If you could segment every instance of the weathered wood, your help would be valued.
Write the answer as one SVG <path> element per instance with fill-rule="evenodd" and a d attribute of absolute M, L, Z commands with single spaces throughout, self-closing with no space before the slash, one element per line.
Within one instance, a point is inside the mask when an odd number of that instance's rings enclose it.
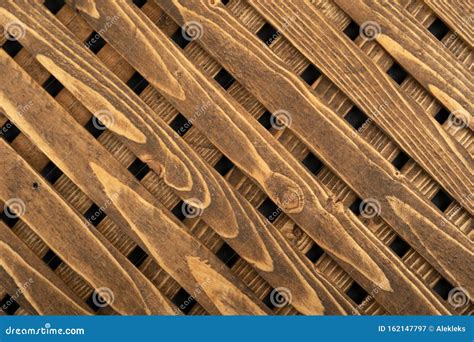
<path fill-rule="evenodd" d="M 296 254 L 278 231 L 270 224 L 263 221 L 252 207 L 226 183 L 222 177 L 212 170 L 180 139 L 176 139 L 172 130 L 165 122 L 158 118 L 153 120 L 149 114 L 151 110 L 127 87 L 92 55 L 87 53 L 66 34 L 53 17 L 44 12 L 41 20 L 35 20 L 35 16 L 26 16 L 23 11 L 36 9 L 38 18 L 43 10 L 34 4 L 22 9 L 21 3 L 5 7 L 17 19 L 21 19 L 28 31 L 22 42 L 48 70 L 92 112 L 106 111 L 110 116 L 111 122 L 107 127 L 121 138 L 123 142 L 153 169 L 162 176 L 167 184 L 173 188 L 181 198 L 197 204 L 204 220 L 236 250 L 245 260 L 254 265 L 264 278 L 276 288 L 282 286 L 293 292 L 292 305 L 303 313 L 311 314 L 351 312 L 355 310 L 340 293 L 330 285 L 325 290 L 324 279 L 302 262 L 302 256 Z M 57 41 L 62 44 L 60 50 L 50 46 L 51 41 Z M 187 178 L 186 184 L 174 184 Z M 143 141 L 136 141 L 138 136 L 143 137 Z M 75 56 L 84 55 L 80 60 Z"/>
<path fill-rule="evenodd" d="M 219 259 L 188 233 L 186 229 L 168 212 L 96 141 L 81 127 L 41 88 L 4 52 L 0 50 L 0 71 L 7 76 L 7 88 L 15 92 L 2 90 L 0 102 L 3 111 L 40 149 L 99 206 L 104 207 L 107 214 L 157 260 L 159 264 L 191 293 L 196 293 L 197 300 L 211 313 L 232 314 L 264 314 L 270 312 L 226 267 Z M 221 277 L 207 278 L 209 290 L 200 292 L 196 291 L 202 284 L 202 276 L 192 273 L 191 264 L 208 263 L 205 268 L 220 273 Z M 22 102 L 25 96 L 30 99 L 36 112 L 19 113 L 17 109 Z M 225 306 L 218 297 L 209 293 L 218 289 L 227 294 L 232 294 Z M 49 115 L 50 111 L 57 113 L 54 118 Z M 70 150 L 77 151 L 74 155 L 70 155 Z M 172 243 L 175 248 L 168 248 Z"/>
<path fill-rule="evenodd" d="M 473 286 L 472 269 L 473 252 L 471 241 L 407 185 L 404 177 L 366 142 L 352 131 L 349 125 L 315 97 L 305 83 L 288 70 L 285 64 L 267 52 L 269 51 L 220 5 L 210 6 L 188 1 L 183 4 L 161 0 L 157 2 L 165 9 L 180 23 L 198 21 L 206 33 L 202 35 L 199 41 L 207 51 L 221 62 L 224 67 L 271 111 L 285 110 L 292 115 L 290 128 L 327 165 L 332 169 L 363 198 L 376 200 L 381 209 L 379 215 L 385 220 L 414 248 L 429 261 L 444 276 L 458 286 Z M 293 213 L 293 218 L 305 229 L 305 224 L 299 223 Z M 457 263 L 453 265 L 452 260 L 466 260 Z M 424 236 L 424 232 L 430 231 L 430 236 Z M 407 207 L 412 207 L 410 211 L 401 210 Z M 147 70 L 141 69 L 144 75 Z M 337 145 L 337 153 L 333 152 Z"/>
<path fill-rule="evenodd" d="M 378 125 L 384 130 L 411 156 L 429 173 L 462 205 L 472 213 L 474 204 L 466 196 L 474 190 L 472 171 L 473 166 L 472 159 L 464 148 L 456 141 L 432 118 L 423 111 L 410 96 L 404 94 L 384 71 L 379 69 L 371 59 L 343 35 L 329 24 L 321 14 L 308 2 L 295 3 L 279 1 L 266 2 L 253 0 L 249 2 L 276 27 L 284 31 L 284 35 L 314 64 L 343 91 Z M 294 18 L 289 25 L 285 24 L 289 18 Z M 463 89 L 469 91 L 467 83 Z M 332 49 L 326 49 L 330 44 Z"/>
<path fill-rule="evenodd" d="M 360 25 L 366 22 L 375 22 L 379 31 L 374 36 L 377 42 L 394 57 L 397 62 L 401 65 L 437 99 L 463 122 L 463 126 L 474 129 L 473 115 L 474 111 L 474 86 L 472 74 L 445 49 L 443 45 L 424 28 L 396 2 L 382 2 L 370 0 L 364 0 L 355 2 L 348 0 L 333 0 Z M 400 35 L 400 27 L 403 27 L 403 31 Z"/>
<path fill-rule="evenodd" d="M 300 165 L 287 156 L 287 152 L 277 143 L 270 143 L 271 149 L 263 142 L 262 135 L 268 141 L 272 141 L 273 137 L 257 124 L 242 118 L 248 116 L 240 106 L 223 95 L 222 91 L 201 75 L 163 35 L 145 18 L 132 8 L 121 2 L 117 4 L 97 5 L 95 17 L 87 13 L 87 9 L 79 4 L 78 8 L 95 28 L 101 27 L 101 18 L 105 18 L 113 13 L 120 13 L 116 31 L 104 32 L 104 38 L 108 41 L 185 116 L 192 115 L 192 108 L 209 102 L 207 114 L 192 122 L 237 165 L 253 178 L 282 209 L 298 222 L 316 241 L 347 268 L 355 278 L 371 292 L 376 288 L 381 290 L 376 296 L 395 312 L 397 310 L 393 304 L 391 282 L 397 283 L 411 291 L 416 288 L 402 274 L 400 263 L 393 269 L 388 270 L 386 263 L 378 263 L 376 258 L 372 258 L 372 254 L 385 255 L 381 258 L 395 258 L 375 241 L 367 239 L 356 222 L 349 218 L 347 212 L 343 210 L 341 205 L 334 205 L 327 197 L 324 190 L 314 181 Z M 144 49 L 140 55 L 132 54 L 122 39 L 127 36 L 132 32 L 135 38 L 142 46 L 155 48 Z M 428 291 L 421 293 L 416 290 L 410 300 L 417 297 L 420 302 L 419 308 L 427 308 L 424 298 Z M 302 203 L 281 201 L 288 186 L 291 191 L 286 198 L 301 198 Z M 180 89 L 169 90 L 169 78 L 175 78 Z M 142 65 L 154 61 L 153 65 L 163 65 L 162 69 L 150 68 Z M 131 31 L 131 22 L 138 26 L 139 30 Z M 433 307 L 428 310 L 446 310 L 441 306 Z M 187 94 L 193 94 L 188 96 L 178 96 L 181 89 Z M 360 254 L 362 250 L 359 244 L 371 252 Z M 251 152 L 252 160 L 248 156 L 243 155 L 243 151 Z M 325 223 L 318 224 L 316 229 L 314 220 L 321 220 Z M 222 130 L 229 139 L 222 139 Z M 356 237 L 348 236 L 347 229 Z M 398 309 L 407 309 L 402 305 L 398 305 Z M 270 174 L 267 168 L 274 170 Z M 345 228 L 342 222 L 350 227 Z M 364 262 L 371 266 L 365 267 Z M 324 230 L 324 235 L 318 229 Z"/>

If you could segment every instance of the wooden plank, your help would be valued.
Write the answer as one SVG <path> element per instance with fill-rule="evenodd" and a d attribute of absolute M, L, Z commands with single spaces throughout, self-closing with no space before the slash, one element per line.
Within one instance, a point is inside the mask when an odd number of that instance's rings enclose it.
<path fill-rule="evenodd" d="M 474 38 L 473 19 L 474 8 L 472 0 L 423 0 L 436 14 L 439 17 L 458 35 L 472 48 L 474 47 Z"/>
<path fill-rule="evenodd" d="M 65 285 L 52 270 L 47 267 L 4 223 L 0 221 L 0 273 L 2 276 L 3 284 L 9 292 L 15 295 L 15 301 L 24 307 L 36 314 L 45 315 L 86 315 L 91 313 L 91 310 L 85 307 L 80 298 L 71 291 Z M 3 147 L 3 138 L 1 144 Z"/>
<path fill-rule="evenodd" d="M 163 178 L 167 185 L 171 186 L 182 199 L 199 203 L 202 217 L 241 257 L 256 267 L 260 274 L 274 287 L 286 287 L 292 294 L 292 306 L 306 314 L 339 314 L 356 310 L 333 286 L 329 284 L 305 262 L 303 256 L 295 252 L 277 229 L 262 220 L 254 208 L 233 189 L 227 183 L 217 172 L 206 165 L 182 139 L 175 139 L 174 132 L 165 122 L 158 118 L 152 119 L 151 110 L 127 87 L 92 55 L 88 53 L 72 39 L 54 18 L 50 16 L 40 7 L 30 4 L 25 8 L 18 4 L 5 7 L 10 13 L 23 22 L 28 33 L 22 41 L 25 47 L 75 96 L 92 112 L 107 111 L 110 115 L 111 123 L 108 128 L 121 137 L 124 143 Z M 52 48 L 49 43 L 56 40 L 61 43 L 61 49 Z M 136 136 L 143 136 L 145 141 L 140 143 L 135 140 Z M 35 10 L 34 15 L 22 15 L 22 10 L 31 13 Z M 132 137 L 128 132 L 135 132 Z M 121 129 L 126 126 L 128 131 Z"/>
<path fill-rule="evenodd" d="M 265 314 L 270 312 L 220 260 L 189 233 L 183 225 L 155 200 L 153 196 L 126 170 L 58 104 L 38 85 L 4 52 L 0 50 L 0 72 L 6 76 L 6 83 L 0 94 L 0 106 L 8 118 L 23 132 L 75 183 L 100 207 L 104 207 L 106 213 L 157 261 L 159 265 L 182 285 L 188 292 L 196 294 L 196 299 L 208 312 L 216 314 Z M 36 110 L 19 113 L 17 109 L 27 97 Z M 226 303 L 221 302 L 223 297 L 227 299 Z M 201 287 L 204 291 L 194 291 Z M 54 111 L 54 118 L 49 114 Z M 201 274 L 204 269 L 207 273 Z M 216 295 L 217 290 L 221 295 Z"/>
<path fill-rule="evenodd" d="M 0 166 L 0 172 L 3 182 L 0 183 L 0 197 L 5 201 L 12 198 L 20 199 L 19 203 L 23 203 L 24 213 L 21 217 L 48 245 L 61 259 L 96 289 L 107 288 L 111 290 L 115 299 L 111 305 L 117 312 L 124 314 L 174 314 L 177 310 L 128 260 L 112 247 L 94 230 L 87 226 L 84 219 L 80 218 L 74 210 L 67 206 L 61 198 L 40 175 L 36 174 L 26 162 L 2 139 L 0 143 L 0 150 L 4 162 Z M 32 186 L 33 182 L 38 186 L 35 190 Z"/>
<path fill-rule="evenodd" d="M 386 132 L 445 189 L 466 209 L 473 213 L 474 203 L 468 199 L 468 194 L 474 191 L 472 172 L 473 166 L 472 159 L 466 150 L 452 137 L 408 95 L 395 86 L 393 80 L 341 32 L 332 27 L 321 13 L 317 11 L 311 3 L 302 1 L 298 3 L 280 1 L 272 1 L 271 7 L 267 1 L 250 0 L 250 4 L 277 28 L 284 31 L 285 37 L 344 92 L 361 109 L 381 128 Z M 289 26 L 287 22 L 289 17 L 294 18 Z"/>
<path fill-rule="evenodd" d="M 354 2 L 350 0 L 335 0 L 336 4 L 340 7 L 360 25 L 366 22 L 375 23 L 375 30 L 381 33 L 375 35 L 376 41 L 405 69 L 438 100 L 452 113 L 456 115 L 462 126 L 474 129 L 474 122 L 473 117 L 474 109 L 473 76 L 449 51 L 403 8 L 395 2 L 382 3 L 378 1 L 366 0 Z M 402 27 L 403 34 L 399 34 Z"/>
<path fill-rule="evenodd" d="M 328 197 L 325 191 L 307 172 L 265 129 L 253 121 L 239 105 L 200 73 L 167 38 L 141 13 L 124 1 L 96 5 L 93 11 L 76 2 L 77 8 L 94 28 L 103 27 L 103 20 L 114 13 L 119 17 L 116 27 L 103 33 L 104 38 L 120 53 L 185 116 L 192 117 L 193 108 L 208 104 L 207 113 L 192 123 L 239 167 L 247 174 L 291 217 L 356 279 L 371 293 L 376 288 L 375 297 L 394 313 L 398 310 L 425 312 L 448 312 L 437 299 L 431 303 L 432 294 L 422 286 L 415 287 L 413 282 L 421 283 L 405 269 L 402 263 L 373 237 L 367 237 L 365 230 L 340 204 L 336 205 Z M 139 54 L 131 53 L 126 41 L 133 38 L 143 48 Z M 394 293 L 392 286 L 403 287 L 411 297 L 402 298 Z M 408 303 L 413 306 L 395 304 Z"/>
<path fill-rule="evenodd" d="M 347 184 L 363 198 L 372 200 L 380 206 L 379 215 L 395 229 L 397 233 L 432 264 L 440 273 L 457 286 L 473 286 L 473 255 L 471 242 L 436 209 L 408 187 L 406 179 L 370 145 L 358 136 L 354 136 L 353 131 L 348 124 L 313 95 L 305 83 L 291 72 L 284 63 L 269 54 L 266 48 L 220 5 L 210 8 L 194 2 L 187 2 L 185 6 L 161 0 L 157 2 L 179 23 L 197 21 L 207 33 L 200 36 L 199 43 L 215 58 L 270 111 L 286 110 L 291 116 L 290 129 L 328 166 Z M 304 229 L 311 225 L 299 223 L 295 214 L 289 214 Z M 408 211 L 402 210 L 406 205 L 414 210 Z M 139 70 L 144 74 L 148 71 L 143 68 Z M 128 60 L 132 63 L 133 57 L 128 55 Z M 301 176 L 307 173 L 302 171 L 297 174 Z M 146 76 L 154 85 L 152 77 Z M 179 54 L 175 48 L 173 55 Z M 333 153 L 336 145 L 338 153 Z M 308 185 L 315 183 L 307 180 Z M 224 111 L 229 116 L 229 110 Z M 209 127 L 206 132 L 209 137 Z M 138 63 L 133 64 L 138 68 Z M 285 154 L 281 151 L 280 156 Z"/>

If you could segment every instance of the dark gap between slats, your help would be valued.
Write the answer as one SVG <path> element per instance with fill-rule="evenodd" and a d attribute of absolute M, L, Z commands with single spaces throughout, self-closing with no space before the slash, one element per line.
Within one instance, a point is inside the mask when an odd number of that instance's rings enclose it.
<path fill-rule="evenodd" d="M 401 170 L 406 163 L 408 162 L 410 158 L 407 154 L 402 151 L 401 150 L 392 162 L 392 164 L 396 169 Z"/>
<path fill-rule="evenodd" d="M 63 173 L 53 162 L 49 161 L 46 166 L 42 169 L 41 174 L 45 180 L 49 182 L 50 184 L 54 184 L 61 176 Z"/>
<path fill-rule="evenodd" d="M 266 129 L 269 130 L 273 127 L 272 126 L 271 122 L 272 114 L 271 112 L 267 110 L 258 118 L 258 122 Z"/>
<path fill-rule="evenodd" d="M 276 218 L 280 215 L 282 211 L 268 196 L 258 208 L 258 211 L 267 218 L 270 222 L 274 222 Z"/>
<path fill-rule="evenodd" d="M 182 29 L 180 26 L 171 36 L 172 41 L 178 45 L 181 49 L 183 49 L 191 42 L 185 38 L 182 33 L 183 33 Z"/>
<path fill-rule="evenodd" d="M 105 125 L 97 118 L 93 115 L 89 120 L 84 127 L 95 139 L 98 139 L 103 132 L 107 129 Z"/>
<path fill-rule="evenodd" d="M 444 124 L 449 117 L 450 116 L 450 112 L 444 107 L 441 107 L 441 108 L 434 117 L 437 122 L 442 125 Z"/>
<path fill-rule="evenodd" d="M 65 5 L 65 1 L 63 0 L 45 0 L 44 2 L 44 6 L 53 14 L 55 14 Z"/>
<path fill-rule="evenodd" d="M 148 256 L 148 255 L 140 246 L 136 246 L 129 254 L 127 258 L 130 262 L 138 268 L 140 267 Z"/>
<path fill-rule="evenodd" d="M 128 170 L 136 179 L 140 181 L 141 180 L 147 175 L 150 170 L 150 169 L 147 164 L 143 162 L 138 158 L 136 158 L 128 168 Z"/>
<path fill-rule="evenodd" d="M 5 208 L 5 204 L 4 204 L 0 212 L 0 220 L 2 220 L 9 228 L 13 228 L 15 224 L 19 221 L 19 217 L 16 217 L 16 215 L 10 215 L 11 211 L 7 208 Z M 7 215 L 8 212 L 8 217 Z"/>
<path fill-rule="evenodd" d="M 229 2 L 230 0 L 221 0 L 222 3 L 225 7 Z"/>
<path fill-rule="evenodd" d="M 178 220 L 182 221 L 186 218 L 185 213 L 183 206 L 185 206 L 185 202 L 181 200 L 176 206 L 172 208 L 171 212 Z"/>
<path fill-rule="evenodd" d="M 143 7 L 146 4 L 147 0 L 133 0 L 133 3 L 139 8 Z"/>
<path fill-rule="evenodd" d="M 85 46 L 95 54 L 96 54 L 105 46 L 106 42 L 100 35 L 100 34 L 95 31 L 93 31 L 89 37 L 84 41 Z"/>
<path fill-rule="evenodd" d="M 19 52 L 23 47 L 17 40 L 7 40 L 2 46 L 3 50 L 11 57 L 14 58 Z"/>
<path fill-rule="evenodd" d="M 395 239 L 393 241 L 389 246 L 390 249 L 401 258 L 409 251 L 410 247 L 401 237 L 397 235 Z"/>
<path fill-rule="evenodd" d="M 220 86 L 226 90 L 235 82 L 235 79 L 228 73 L 226 69 L 222 68 L 214 77 L 214 79 Z"/>
<path fill-rule="evenodd" d="M 368 294 L 359 284 L 354 281 L 353 283 L 346 292 L 346 293 L 350 299 L 351 298 L 357 305 L 360 305 L 368 295 Z"/>
<path fill-rule="evenodd" d="M 448 33 L 450 30 L 439 18 L 435 18 L 437 19 L 428 27 L 428 31 L 436 38 L 441 41 Z"/>
<path fill-rule="evenodd" d="M 433 289 L 439 296 L 445 300 L 449 299 L 448 298 L 449 293 L 454 287 L 453 285 L 449 283 L 446 279 L 442 278 L 434 285 Z"/>
<path fill-rule="evenodd" d="M 353 41 L 359 36 L 359 32 L 360 28 L 359 26 L 356 22 L 352 21 L 351 21 L 349 25 L 343 30 L 343 32 L 347 37 Z"/>
<path fill-rule="evenodd" d="M 345 120 L 357 130 L 368 120 L 368 118 L 358 107 L 354 105 L 344 117 Z"/>
<path fill-rule="evenodd" d="M 300 75 L 300 76 L 309 86 L 313 85 L 316 81 L 321 75 L 321 73 L 313 64 L 309 64 L 306 68 Z"/>
<path fill-rule="evenodd" d="M 7 142 L 11 144 L 14 140 L 21 132 L 10 120 L 6 120 L 8 121 L 2 126 L 0 130 L 0 134 Z"/>
<path fill-rule="evenodd" d="M 362 202 L 362 199 L 358 197 L 349 207 L 350 210 L 357 216 L 359 216 L 361 212 L 360 210 L 360 206 Z"/>
<path fill-rule="evenodd" d="M 50 267 L 53 271 L 57 269 L 62 262 L 62 261 L 59 256 L 50 249 L 49 249 L 42 259 L 46 264 L 46 265 Z"/>
<path fill-rule="evenodd" d="M 272 301 L 272 297 L 275 298 L 275 289 L 273 288 L 271 288 L 267 295 L 266 295 L 262 301 L 267 307 L 271 310 L 275 309 L 275 306 Z"/>
<path fill-rule="evenodd" d="M 192 309 L 196 304 L 197 303 L 194 297 L 191 296 L 187 291 L 182 288 L 181 288 L 172 299 L 172 302 L 186 315 L 188 315 Z"/>
<path fill-rule="evenodd" d="M 315 155 L 310 152 L 303 160 L 302 162 L 305 167 L 315 175 L 316 175 L 320 172 L 324 165 Z"/>
<path fill-rule="evenodd" d="M 266 44 L 268 46 L 279 36 L 279 32 L 271 25 L 269 23 L 265 23 L 256 34 L 260 40 Z"/>
<path fill-rule="evenodd" d="M 388 69 L 387 73 L 399 86 L 406 79 L 408 74 L 407 73 L 405 69 L 396 62 L 394 62 L 394 64 Z"/>
<path fill-rule="evenodd" d="M 217 252 L 216 255 L 224 264 L 230 268 L 238 261 L 239 257 L 235 251 L 226 243 L 225 242 Z"/>
<path fill-rule="evenodd" d="M 83 215 L 87 221 L 91 224 L 96 227 L 99 223 L 105 219 L 106 215 L 102 208 L 101 208 L 94 203 L 91 206 Z"/>
<path fill-rule="evenodd" d="M 57 96 L 57 95 L 64 87 L 55 77 L 51 75 L 43 84 L 42 87 L 53 97 Z"/>
<path fill-rule="evenodd" d="M 222 156 L 219 160 L 214 166 L 215 170 L 221 175 L 224 176 L 230 172 L 230 171 L 234 166 L 234 165 L 226 156 Z"/>
<path fill-rule="evenodd" d="M 8 315 L 14 315 L 15 313 L 19 308 L 20 307 L 14 298 L 8 294 L 6 294 L 4 298 L 1 300 L 0 301 L 0 307 L 4 313 L 5 312 Z M 7 309 L 3 309 L 4 306 Z"/>
<path fill-rule="evenodd" d="M 141 74 L 137 72 L 134 72 L 134 73 L 131 77 L 126 83 L 128 87 L 138 95 L 140 95 L 143 90 L 148 86 L 149 82 L 145 80 Z"/>
<path fill-rule="evenodd" d="M 187 133 L 187 132 L 192 126 L 192 125 L 187 119 L 187 118 L 180 113 L 178 113 L 173 120 L 169 124 L 172 129 L 179 135 L 182 136 Z"/>
<path fill-rule="evenodd" d="M 437 206 L 443 213 L 453 201 L 453 199 L 445 192 L 441 189 L 440 189 L 431 200 L 433 204 Z"/>
<path fill-rule="evenodd" d="M 315 263 L 321 258 L 324 253 L 324 251 L 318 244 L 314 243 L 313 244 L 306 254 L 305 254 L 308 259 L 313 263 Z"/>

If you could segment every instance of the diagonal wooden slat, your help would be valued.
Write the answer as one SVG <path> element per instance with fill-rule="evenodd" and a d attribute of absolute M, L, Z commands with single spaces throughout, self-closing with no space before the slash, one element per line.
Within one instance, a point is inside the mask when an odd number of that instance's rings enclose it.
<path fill-rule="evenodd" d="M 419 302 L 416 309 L 440 310 L 446 312 L 442 305 L 433 306 L 431 300 L 425 300 L 423 296 L 431 296 L 428 290 L 412 292 L 415 288 L 410 282 L 416 279 L 408 272 L 409 281 L 398 267 L 404 267 L 374 238 L 367 238 L 360 225 L 339 205 L 335 205 L 324 195 L 324 191 L 290 155 L 262 128 L 250 120 L 244 110 L 232 100 L 222 95 L 222 91 L 204 77 L 183 57 L 181 52 L 158 30 L 132 7 L 123 2 L 116 4 L 101 4 L 95 7 L 96 13 L 90 13 L 79 3 L 78 8 L 95 29 L 104 25 L 100 18 L 105 18 L 113 13 L 120 13 L 118 22 L 114 28 L 103 33 L 104 38 L 111 44 L 185 116 L 201 103 L 210 103 L 208 113 L 192 123 L 197 127 L 233 161 L 248 174 L 279 204 L 283 204 L 283 210 L 298 222 L 322 246 L 348 269 L 354 277 L 371 291 L 375 288 L 384 289 L 375 296 L 396 313 L 397 309 L 407 310 L 407 306 L 390 304 L 389 298 L 395 299 L 387 284 L 396 284 L 404 287 L 413 294 L 410 298 L 411 303 L 415 297 Z M 296 193 L 303 191 L 303 206 L 297 203 L 282 203 L 280 195 L 275 187 L 279 182 L 280 192 L 289 188 Z M 123 41 L 123 37 L 130 37 L 132 31 L 135 39 L 141 42 L 140 46 L 153 47 L 145 49 L 139 54 L 132 54 Z M 377 257 L 372 259 L 373 255 L 393 259 L 396 266 L 392 268 L 385 263 L 377 263 Z M 354 252 L 360 253 L 358 242 L 370 253 L 371 257 L 364 253 L 364 258 L 356 260 Z M 318 229 L 324 229 L 326 237 L 314 229 L 316 219 L 323 217 L 324 223 L 318 225 Z M 173 90 L 169 88 L 169 77 L 175 77 L 180 88 Z M 347 227 L 357 242 L 350 242 L 343 227 Z M 377 268 L 371 267 L 370 272 L 365 266 L 361 267 L 361 260 L 370 264 L 375 263 Z M 161 68 L 143 67 L 152 60 L 155 65 L 162 65 Z M 239 151 L 247 151 L 258 164 L 249 159 Z M 138 26 L 139 30 L 131 31 L 131 23 Z M 269 147 L 263 141 L 262 137 L 271 142 Z M 273 169 L 273 174 L 268 174 L 267 167 Z M 320 207 L 320 198 L 324 198 L 325 203 Z M 285 177 L 275 178 L 277 172 Z M 330 243 L 329 236 L 334 236 L 335 240 Z M 182 90 L 186 96 L 177 96 Z M 378 275 L 389 277 L 385 281 Z M 222 131 L 224 131 L 227 139 L 223 139 Z M 287 181 L 298 182 L 294 186 Z M 333 235 L 336 226 L 338 236 Z M 307 184 L 317 191 L 309 189 Z"/>
<path fill-rule="evenodd" d="M 305 83 L 288 70 L 287 66 L 274 56 L 252 35 L 220 5 L 208 6 L 189 1 L 184 5 L 162 0 L 157 2 L 179 23 L 198 22 L 203 28 L 203 33 L 198 41 L 212 55 L 265 106 L 273 112 L 285 110 L 292 115 L 290 129 L 345 182 L 355 190 L 362 198 L 376 200 L 380 207 L 379 215 L 397 231 L 407 242 L 430 262 L 445 277 L 458 286 L 473 286 L 472 263 L 473 258 L 472 245 L 468 238 L 414 191 L 410 189 L 404 177 L 370 145 L 352 131 L 349 125 L 315 97 Z M 407 206 L 413 209 L 409 211 L 404 210 Z M 337 145 L 337 153 L 333 152 Z M 455 264 L 451 260 L 459 260 Z"/>
<path fill-rule="evenodd" d="M 219 259 L 188 233 L 185 227 L 167 212 L 141 184 L 135 179 L 94 139 L 81 127 L 41 88 L 4 52 L 0 51 L 0 71 L 8 77 L 7 89 L 18 89 L 13 92 L 2 90 L 0 102 L 3 111 L 46 155 L 98 205 L 107 208 L 105 212 L 145 250 L 150 253 L 165 270 L 182 284 L 188 292 L 195 293 L 199 303 L 211 313 L 230 314 L 265 314 L 270 312 L 226 267 Z M 192 273 L 191 265 L 198 263 L 208 274 L 205 291 L 197 292 L 195 288 L 204 287 L 201 274 Z M 23 95 L 30 99 L 36 113 L 19 113 L 17 109 L 24 99 Z M 217 289 L 229 296 L 228 301 L 224 304 L 218 296 L 212 295 Z M 57 113 L 54 118 L 49 115 L 50 111 Z M 69 151 L 75 151 L 74 159 Z M 175 248 L 168 248 L 172 243 Z M 220 276 L 213 276 L 212 272 Z"/>
<path fill-rule="evenodd" d="M 174 314 L 177 310 L 144 276 L 140 274 L 126 258 L 104 242 L 106 240 L 86 226 L 84 219 L 79 218 L 75 212 L 65 204 L 61 198 L 40 175 L 36 174 L 26 162 L 2 139 L 0 143 L 0 150 L 3 161 L 0 167 L 0 173 L 4 181 L 0 185 L 0 197 L 5 201 L 12 198 L 18 198 L 24 203 L 25 211 L 21 217 L 53 250 L 58 256 L 95 288 L 109 288 L 115 296 L 112 306 L 117 312 L 124 314 Z M 38 186 L 35 190 L 32 186 L 33 182 Z M 15 187 L 8 186 L 15 183 Z"/>
<path fill-rule="evenodd" d="M 166 123 L 159 119 L 152 120 L 149 114 L 151 110 L 127 87 L 92 55 L 76 44 L 55 19 L 38 6 L 29 4 L 27 8 L 22 8 L 21 2 L 5 8 L 18 20 L 22 20 L 28 32 L 22 42 L 50 72 L 88 108 L 93 112 L 105 111 L 110 114 L 111 123 L 107 127 L 121 137 L 123 142 L 143 160 L 147 162 L 185 200 L 198 201 L 203 207 L 202 216 L 232 247 L 242 257 L 255 266 L 262 276 L 274 287 L 286 287 L 292 294 L 292 305 L 305 314 L 336 313 L 351 312 L 355 310 L 342 295 L 302 261 L 302 257 L 294 252 L 278 231 L 269 223 L 263 222 L 254 209 L 213 170 L 206 166 L 196 154 L 180 139 L 175 139 L 173 132 Z M 190 178 L 185 190 L 174 184 L 188 178 Z M 37 17 L 41 17 L 41 21 L 35 20 L 35 16 L 24 15 L 25 10 L 36 11 Z M 133 139 L 141 134 L 146 141 L 140 143 Z M 56 42 L 60 48 L 51 47 L 51 42 Z M 176 183 L 168 181 L 172 176 Z M 226 221 L 226 225 L 222 226 L 222 220 Z M 132 137 L 129 132 L 135 132 Z M 76 56 L 83 56 L 80 60 Z"/>
<path fill-rule="evenodd" d="M 462 125 L 474 129 L 474 122 L 473 118 L 474 112 L 474 84 L 472 74 L 435 38 L 403 8 L 396 2 L 384 2 L 365 0 L 355 2 L 347 0 L 334 0 L 338 5 L 361 26 L 364 22 L 375 23 L 377 34 L 373 35 L 377 42 L 404 68 L 438 100 L 448 109 L 462 121 Z M 399 27 L 404 27 L 401 34 Z"/>
<path fill-rule="evenodd" d="M 2 279 L 7 281 L 2 284 L 9 287 L 8 291 L 13 294 L 18 294 L 14 299 L 21 304 L 21 306 L 29 309 L 37 314 L 48 315 L 86 315 L 92 312 L 81 304 L 81 300 L 70 290 L 66 287 L 53 271 L 48 268 L 3 222 L 0 222 L 0 272 Z M 4 148 L 0 146 L 0 151 Z"/>
<path fill-rule="evenodd" d="M 468 194 L 474 190 L 472 171 L 473 166 L 472 159 L 464 148 L 453 138 L 430 116 L 425 113 L 411 97 L 401 92 L 386 73 L 377 67 L 375 63 L 344 35 L 331 26 L 320 13 L 308 2 L 297 3 L 278 1 L 269 2 L 251 0 L 250 4 L 279 29 L 284 31 L 285 37 L 342 90 L 377 124 L 391 136 L 411 156 L 429 173 L 465 208 L 473 213 L 473 203 L 468 198 Z M 288 16 L 294 18 L 290 25 L 286 25 Z M 326 49 L 330 44 L 332 49 Z"/>
<path fill-rule="evenodd" d="M 472 48 L 474 48 L 474 36 L 473 21 L 474 5 L 472 0 L 424 0 L 425 3 L 444 21 L 453 29 L 455 33 L 462 37 L 463 40 Z"/>

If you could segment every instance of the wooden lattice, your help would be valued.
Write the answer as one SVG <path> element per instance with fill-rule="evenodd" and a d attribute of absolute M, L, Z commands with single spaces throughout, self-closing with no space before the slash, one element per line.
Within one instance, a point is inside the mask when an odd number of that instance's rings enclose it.
<path fill-rule="evenodd" d="M 0 85 L 1 164 L 0 201 L 3 216 L 0 225 L 0 314 L 187 314 L 314 315 L 365 314 L 473 314 L 471 296 L 474 292 L 472 213 L 473 209 L 473 8 L 471 0 L 280 0 L 270 1 L 246 0 L 159 0 L 137 1 L 88 0 L 54 1 L 0 0 Z"/>

